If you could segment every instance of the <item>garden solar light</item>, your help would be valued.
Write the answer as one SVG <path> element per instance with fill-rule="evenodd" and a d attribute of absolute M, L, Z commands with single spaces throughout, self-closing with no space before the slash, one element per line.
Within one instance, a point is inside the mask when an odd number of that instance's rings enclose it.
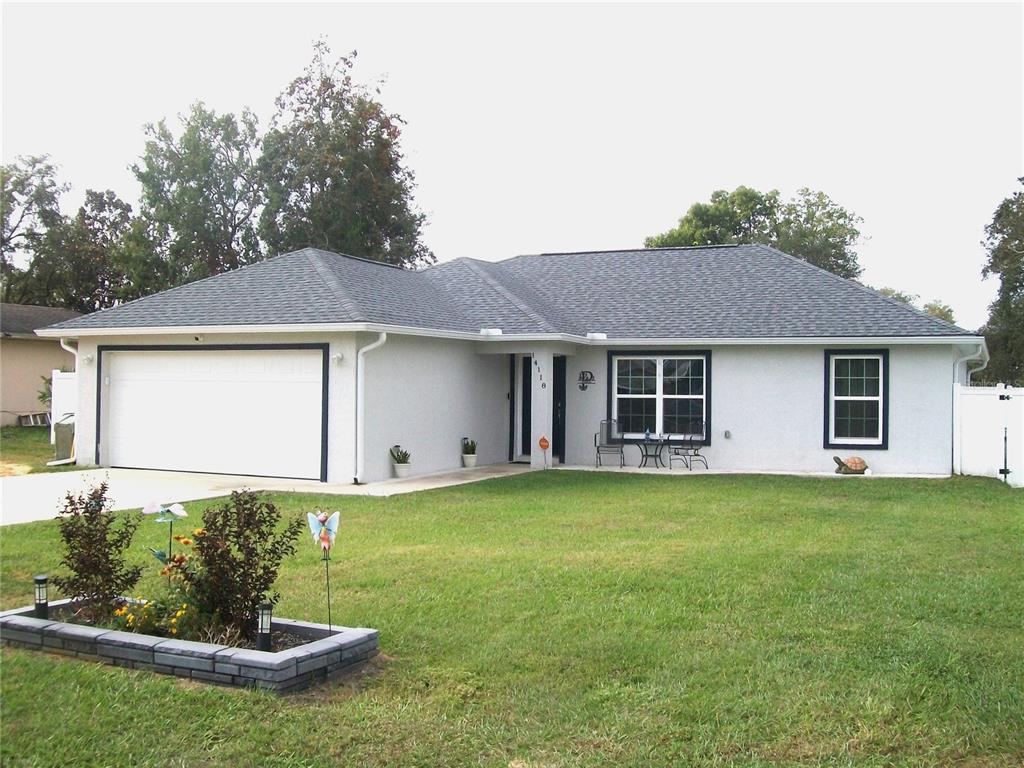
<path fill-rule="evenodd" d="M 258 628 L 256 642 L 256 649 L 262 651 L 271 651 L 271 629 L 273 604 L 265 600 L 258 608 Z"/>
<path fill-rule="evenodd" d="M 34 577 L 34 614 L 36 618 L 48 619 L 48 579 L 46 575 L 38 575 Z"/>

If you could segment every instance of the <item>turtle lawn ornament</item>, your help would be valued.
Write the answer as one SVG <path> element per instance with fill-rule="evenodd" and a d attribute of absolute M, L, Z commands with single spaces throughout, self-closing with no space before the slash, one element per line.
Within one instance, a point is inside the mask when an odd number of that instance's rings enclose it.
<path fill-rule="evenodd" d="M 835 472 L 838 474 L 854 474 L 861 475 L 865 474 L 869 471 L 867 463 L 860 457 L 854 456 L 843 459 L 835 455 L 833 458 L 837 466 Z"/>

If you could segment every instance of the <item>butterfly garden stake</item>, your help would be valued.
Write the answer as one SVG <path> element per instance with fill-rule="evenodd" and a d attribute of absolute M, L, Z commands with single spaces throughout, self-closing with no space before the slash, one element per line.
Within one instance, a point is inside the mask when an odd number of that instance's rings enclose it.
<path fill-rule="evenodd" d="M 332 631 L 329 564 L 330 560 L 329 552 L 334 543 L 340 521 L 340 512 L 337 511 L 330 515 L 318 509 L 315 514 L 307 513 L 308 524 L 315 544 L 319 544 L 323 553 L 322 560 L 325 566 L 325 575 L 329 631 Z"/>

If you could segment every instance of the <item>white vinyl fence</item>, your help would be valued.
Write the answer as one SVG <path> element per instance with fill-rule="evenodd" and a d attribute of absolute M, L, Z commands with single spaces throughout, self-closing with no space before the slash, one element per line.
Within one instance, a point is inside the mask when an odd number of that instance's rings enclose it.
<path fill-rule="evenodd" d="M 52 375 L 50 443 L 54 445 L 55 439 L 54 424 L 66 416 L 74 416 L 77 409 L 78 391 L 77 386 L 76 373 L 53 370 Z"/>
<path fill-rule="evenodd" d="M 955 383 L 953 396 L 954 404 L 954 434 L 953 469 L 956 474 L 989 476 L 1005 479 L 1011 486 L 1024 487 L 1024 388 L 964 386 Z"/>

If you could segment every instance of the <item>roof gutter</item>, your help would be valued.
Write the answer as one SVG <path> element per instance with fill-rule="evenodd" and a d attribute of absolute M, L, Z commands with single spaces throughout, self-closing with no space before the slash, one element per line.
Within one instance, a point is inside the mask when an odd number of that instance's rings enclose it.
<path fill-rule="evenodd" d="M 355 468 L 353 480 L 354 484 L 358 485 L 364 483 L 365 457 L 365 366 L 364 358 L 367 353 L 382 346 L 386 343 L 388 336 L 386 332 L 380 332 L 376 341 L 359 349 L 356 356 L 356 411 L 355 418 L 356 422 L 355 437 Z"/>
<path fill-rule="evenodd" d="M 267 324 L 101 328 L 61 329 L 42 329 L 36 332 L 38 336 L 49 337 L 139 336 L 156 335 L 307 333 L 370 332 L 472 341 L 500 345 L 512 342 L 555 341 L 602 347 L 754 345 L 830 345 L 977 344 L 984 339 L 976 335 L 897 336 L 809 336 L 737 337 L 623 337 L 601 338 L 597 332 L 584 335 L 565 333 L 523 333 L 483 334 L 479 332 L 455 331 L 418 327 L 360 322 L 353 323 Z"/>
<path fill-rule="evenodd" d="M 976 350 L 955 359 L 953 369 L 953 377 L 955 383 L 958 368 L 961 363 L 968 363 L 975 360 L 980 360 L 982 364 L 972 369 L 968 364 L 966 371 L 966 384 L 970 386 L 971 375 L 985 369 L 990 359 L 985 340 L 983 338 L 977 342 L 978 346 Z"/>

